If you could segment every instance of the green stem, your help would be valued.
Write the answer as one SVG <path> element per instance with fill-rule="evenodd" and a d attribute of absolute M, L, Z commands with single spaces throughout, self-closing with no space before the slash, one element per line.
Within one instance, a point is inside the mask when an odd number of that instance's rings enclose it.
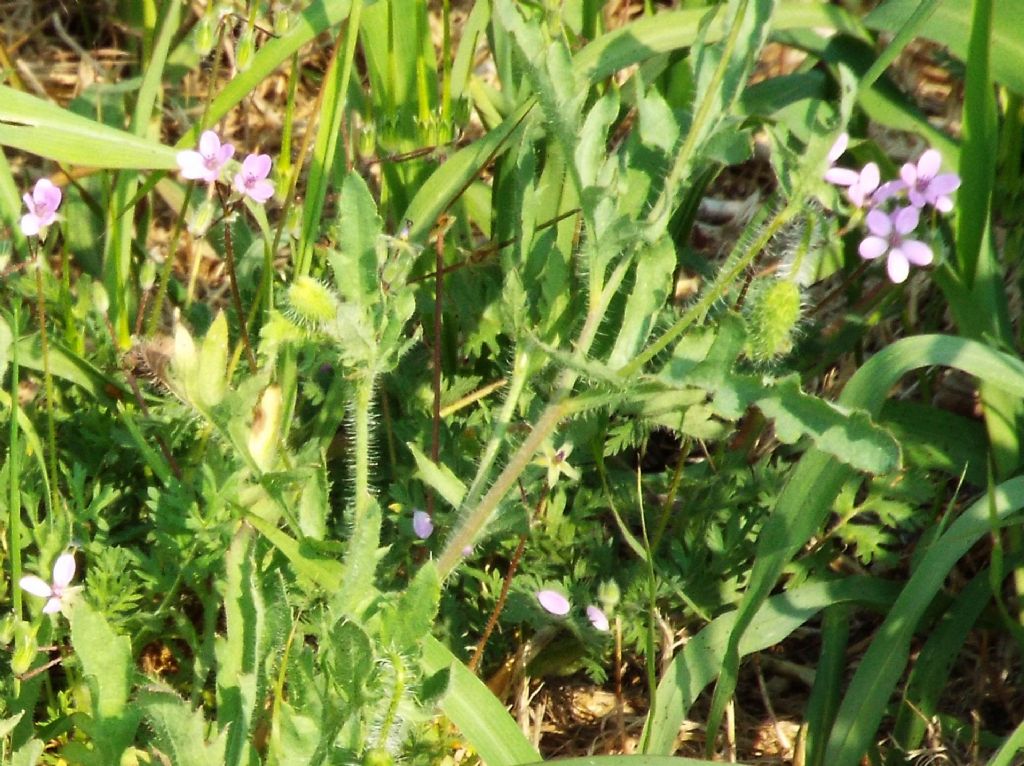
<path fill-rule="evenodd" d="M 48 468 L 50 485 L 51 509 L 57 509 L 57 467 L 55 425 L 53 409 L 54 387 L 49 362 L 48 335 L 46 325 L 46 313 L 42 271 L 45 260 L 45 253 L 38 253 L 35 266 L 36 272 L 37 303 L 39 324 L 40 341 L 44 378 L 44 389 L 46 401 Z"/>
<path fill-rule="evenodd" d="M 20 459 L 18 440 L 19 434 L 18 422 L 19 406 L 18 402 L 19 372 L 18 342 L 20 331 L 20 300 L 16 297 L 13 302 L 12 331 L 13 342 L 11 346 L 11 408 L 9 428 L 9 519 L 8 528 L 10 536 L 9 544 L 11 564 L 11 574 L 13 610 L 17 620 L 23 617 L 21 588 L 16 585 L 21 580 L 21 542 Z"/>
<path fill-rule="evenodd" d="M 377 749 L 386 749 L 388 737 L 396 719 L 398 709 L 405 691 L 405 670 L 402 656 L 397 652 L 392 652 L 389 657 L 395 672 L 394 682 L 388 708 L 377 739 Z"/>
<path fill-rule="evenodd" d="M 372 375 L 366 375 L 358 380 L 356 387 L 353 417 L 354 423 L 354 450 L 355 460 L 354 483 L 354 523 L 358 525 L 365 516 L 372 500 L 369 479 L 369 457 L 371 448 L 370 417 L 374 383 Z"/>

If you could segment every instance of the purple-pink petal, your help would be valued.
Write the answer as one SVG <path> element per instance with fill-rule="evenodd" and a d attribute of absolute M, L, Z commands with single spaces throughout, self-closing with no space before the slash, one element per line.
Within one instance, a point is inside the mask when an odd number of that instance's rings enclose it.
<path fill-rule="evenodd" d="M 176 160 L 183 178 L 190 180 L 209 180 L 210 171 L 206 166 L 205 158 L 198 152 L 194 150 L 182 150 L 176 154 Z M 214 174 L 214 181 L 216 177 Z"/>
<path fill-rule="evenodd" d="M 859 175 L 855 170 L 838 167 L 833 167 L 826 171 L 824 176 L 825 180 L 834 185 L 846 187 L 850 186 L 857 182 Z"/>
<path fill-rule="evenodd" d="M 46 598 L 50 598 L 53 594 L 51 586 L 39 577 L 34 575 L 23 576 L 19 581 L 19 586 L 24 590 L 34 596 Z"/>
<path fill-rule="evenodd" d="M 865 259 L 871 260 L 879 257 L 887 251 L 888 247 L 888 241 L 883 238 L 875 236 L 869 236 L 860 242 L 858 250 L 860 256 Z"/>
<path fill-rule="evenodd" d="M 901 244 L 899 248 L 908 261 L 916 266 L 926 266 L 931 264 L 933 260 L 933 253 L 930 247 L 925 243 L 915 240 L 904 240 Z"/>
<path fill-rule="evenodd" d="M 874 235 L 884 238 L 889 236 L 892 231 L 892 221 L 889 215 L 880 209 L 875 208 L 868 212 L 866 218 L 866 222 L 869 229 Z"/>
<path fill-rule="evenodd" d="M 956 174 L 943 174 L 937 176 L 930 181 L 928 188 L 929 195 L 933 195 L 937 197 L 948 194 L 958 189 L 961 184 L 961 178 Z"/>
<path fill-rule="evenodd" d="M 932 203 L 939 212 L 946 213 L 950 212 L 953 208 L 953 201 L 947 196 L 940 196 Z"/>
<path fill-rule="evenodd" d="M 211 130 L 206 130 L 201 134 L 199 142 L 199 151 L 204 157 L 209 158 L 217 157 L 221 149 L 221 142 L 217 134 Z"/>
<path fill-rule="evenodd" d="M 434 529 L 433 523 L 429 514 L 421 510 L 416 510 L 413 514 L 412 526 L 414 532 L 417 537 L 424 540 L 430 537 Z"/>
<path fill-rule="evenodd" d="M 221 146 L 216 154 L 217 164 L 222 166 L 230 160 L 234 153 L 234 146 L 231 144 L 223 144 Z"/>
<path fill-rule="evenodd" d="M 919 223 L 920 209 L 914 206 L 910 206 L 899 209 L 893 217 L 893 225 L 897 233 L 901 235 L 907 234 L 913 231 Z"/>
<path fill-rule="evenodd" d="M 571 610 L 571 605 L 567 598 L 562 594 L 552 590 L 541 590 L 536 593 L 536 597 L 543 608 L 550 613 L 559 616 L 565 616 Z"/>
<path fill-rule="evenodd" d="M 609 622 L 607 617 L 601 609 L 594 605 L 591 605 L 586 608 L 586 614 L 589 620 L 595 629 L 599 631 L 605 632 L 609 630 Z"/>
<path fill-rule="evenodd" d="M 917 163 L 917 176 L 922 179 L 929 180 L 935 177 L 939 170 L 941 165 L 941 155 L 936 149 L 929 149 L 922 154 Z"/>
<path fill-rule="evenodd" d="M 249 154 L 244 160 L 242 168 L 242 172 L 256 180 L 265 179 L 269 174 L 272 162 L 270 156 L 266 154 L 258 154 L 260 155 Z"/>
<path fill-rule="evenodd" d="M 45 614 L 53 614 L 59 612 L 62 606 L 62 602 L 60 596 L 54 596 L 49 598 L 42 610 Z"/>
<path fill-rule="evenodd" d="M 76 569 L 75 559 L 73 554 L 69 553 L 64 553 L 56 560 L 53 570 L 53 584 L 55 590 L 59 590 L 68 586 L 73 579 Z"/>
<path fill-rule="evenodd" d="M 23 216 L 20 221 L 20 229 L 25 236 L 34 236 L 38 234 L 41 228 L 39 219 L 34 213 L 28 213 Z"/>
<path fill-rule="evenodd" d="M 892 180 L 880 185 L 876 190 L 872 196 L 872 202 L 875 204 L 880 204 L 893 197 L 900 192 L 907 188 L 905 183 L 901 180 Z"/>
<path fill-rule="evenodd" d="M 912 188 L 916 185 L 918 178 L 918 171 L 916 166 L 911 163 L 905 163 L 900 170 L 900 177 L 907 187 Z"/>
<path fill-rule="evenodd" d="M 849 136 L 846 132 L 842 132 L 837 138 L 828 153 L 828 160 L 830 164 L 834 164 L 845 152 L 847 148 L 849 140 Z"/>
<path fill-rule="evenodd" d="M 274 195 L 274 188 L 272 183 L 266 180 L 256 180 L 246 192 L 253 200 L 259 203 L 264 203 Z"/>
<path fill-rule="evenodd" d="M 38 213 L 41 208 L 53 212 L 59 207 L 62 198 L 62 193 L 60 189 L 47 179 L 43 178 L 38 180 L 33 191 L 33 197 Z"/>
<path fill-rule="evenodd" d="M 890 251 L 887 261 L 887 272 L 890 279 L 894 284 L 899 284 L 905 281 L 909 274 L 909 263 L 903 252 L 899 248 L 895 248 Z"/>

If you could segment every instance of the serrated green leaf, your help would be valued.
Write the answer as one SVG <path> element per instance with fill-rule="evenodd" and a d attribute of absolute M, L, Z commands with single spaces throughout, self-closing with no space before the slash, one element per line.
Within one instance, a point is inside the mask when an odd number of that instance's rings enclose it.
<path fill-rule="evenodd" d="M 225 729 L 211 742 L 206 739 L 208 725 L 201 709 L 194 709 L 170 690 L 157 692 L 145 692 L 138 702 L 146 719 L 152 728 L 157 746 L 168 755 L 175 766 L 205 766 L 224 763 L 226 736 Z"/>

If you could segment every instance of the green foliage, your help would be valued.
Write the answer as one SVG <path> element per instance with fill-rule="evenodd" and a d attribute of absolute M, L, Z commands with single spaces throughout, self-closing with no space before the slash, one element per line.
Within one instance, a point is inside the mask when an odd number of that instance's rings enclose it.
<path fill-rule="evenodd" d="M 582 674 L 598 685 L 611 679 L 619 649 L 650 687 L 641 755 L 568 759 L 581 765 L 703 763 L 672 757 L 680 724 L 704 689 L 718 679 L 707 724 L 709 756 L 746 656 L 784 642 L 821 614 L 821 656 L 805 714 L 809 765 L 897 759 L 919 746 L 958 656 L 979 623 L 1019 638 L 1008 574 L 1021 561 L 1019 443 L 1024 376 L 1005 283 L 1014 268 L 1021 148 L 1020 49 L 1007 3 L 889 0 L 861 20 L 837 5 L 761 0 L 655 8 L 624 24 L 594 3 L 475 3 L 457 31 L 449 2 L 207 3 L 198 19 L 180 2 L 148 0 L 126 14 L 133 77 L 94 84 L 64 108 L 23 92 L 14 73 L 0 89 L 0 222 L 14 245 L 1 251 L 0 404 L 9 440 L 0 482 L 3 576 L 0 580 L 0 760 L 5 764 L 450 764 L 457 740 L 467 762 L 514 766 L 543 758 L 484 681 L 529 691 L 529 676 Z M 924 225 L 938 264 L 904 293 L 876 288 L 874 266 L 855 267 L 864 214 L 822 179 L 826 163 L 877 162 L 889 178 L 905 158 L 873 140 L 875 124 L 919 132 L 965 177 L 952 226 L 936 215 Z M 966 66 L 963 142 L 937 128 L 883 75 L 918 34 L 943 42 Z M 53 162 L 71 166 L 61 216 L 41 239 L 18 233 L 28 175 L 61 179 Z M 182 183 L 168 135 L 190 148 L 208 128 L 236 147 L 217 183 Z M 231 181 L 248 152 L 272 155 L 274 197 L 242 200 Z M 943 365 L 979 380 L 981 418 L 945 410 Z M 774 76 L 762 54 L 769 38 L 808 54 L 799 70 Z M 883 615 L 852 675 L 846 668 L 859 609 Z M 81 571 L 68 594 L 38 565 L 73 549 Z M 38 574 L 64 613 L 42 612 L 17 583 Z M 536 596 L 547 588 L 567 595 L 569 614 L 550 615 Z M 854 133 L 846 158 L 826 158 L 837 133 Z M 1010 762 L 1021 728 L 1007 736 L 993 763 Z M 738 211 L 721 227 L 715 208 Z M 876 730 L 894 712 L 891 738 Z M 870 30 L 895 34 L 884 48 Z"/>

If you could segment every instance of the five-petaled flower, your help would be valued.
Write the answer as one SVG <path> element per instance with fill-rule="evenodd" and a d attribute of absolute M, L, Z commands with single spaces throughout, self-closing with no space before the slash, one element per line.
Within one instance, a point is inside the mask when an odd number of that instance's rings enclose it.
<path fill-rule="evenodd" d="M 857 175 L 856 179 L 849 186 L 847 190 L 847 196 L 854 205 L 861 209 L 872 203 L 874 193 L 878 190 L 881 178 L 879 167 L 876 163 L 870 161 Z"/>
<path fill-rule="evenodd" d="M 27 236 L 34 236 L 39 234 L 41 230 L 55 222 L 57 217 L 56 212 L 62 200 L 62 190 L 47 179 L 43 178 L 37 181 L 31 194 L 25 193 L 22 198 L 29 212 L 20 219 L 20 227 L 23 234 Z"/>
<path fill-rule="evenodd" d="M 415 510 L 413 514 L 412 523 L 412 527 L 415 535 L 422 540 L 428 539 L 431 535 L 434 529 L 433 523 L 430 515 L 426 512 L 422 510 Z"/>
<path fill-rule="evenodd" d="M 568 458 L 574 448 L 571 442 L 565 442 L 557 451 L 548 443 L 542 449 L 542 455 L 535 459 L 533 463 L 547 468 L 547 480 L 549 487 L 554 485 L 562 475 L 575 482 L 580 479 L 580 472 L 568 463 Z"/>
<path fill-rule="evenodd" d="M 76 569 L 74 555 L 70 553 L 64 553 L 57 558 L 53 568 L 52 583 L 48 583 L 38 576 L 30 575 L 21 578 L 19 585 L 22 589 L 33 595 L 48 599 L 42 611 L 49 614 L 61 611 L 78 588 L 69 586 L 74 577 Z"/>
<path fill-rule="evenodd" d="M 921 241 L 905 238 L 917 227 L 920 213 L 918 207 L 908 206 L 897 210 L 890 214 L 878 209 L 870 210 L 866 217 L 866 222 L 871 234 L 860 243 L 859 254 L 866 259 L 876 259 L 887 253 L 887 271 L 890 279 L 897 284 L 906 281 L 910 265 L 927 266 L 933 261 L 933 253 L 929 246 Z"/>
<path fill-rule="evenodd" d="M 242 163 L 241 171 L 234 176 L 234 188 L 241 194 L 249 197 L 257 203 L 265 203 L 274 193 L 273 185 L 267 178 L 271 168 L 271 159 L 269 155 L 263 154 L 249 154 Z"/>
<path fill-rule="evenodd" d="M 218 180 L 221 170 L 234 154 L 234 146 L 226 143 L 222 144 L 218 135 L 213 130 L 208 130 L 201 133 L 198 150 L 184 150 L 179 152 L 176 157 L 182 177 L 189 180 L 200 180 L 212 185 Z"/>
<path fill-rule="evenodd" d="M 944 213 L 951 211 L 954 205 L 948 195 L 960 186 L 961 180 L 955 173 L 939 174 L 942 157 L 936 149 L 929 149 L 923 153 L 916 163 L 907 163 L 902 166 L 900 176 L 907 189 L 909 199 L 913 206 L 920 208 L 929 205 Z"/>

